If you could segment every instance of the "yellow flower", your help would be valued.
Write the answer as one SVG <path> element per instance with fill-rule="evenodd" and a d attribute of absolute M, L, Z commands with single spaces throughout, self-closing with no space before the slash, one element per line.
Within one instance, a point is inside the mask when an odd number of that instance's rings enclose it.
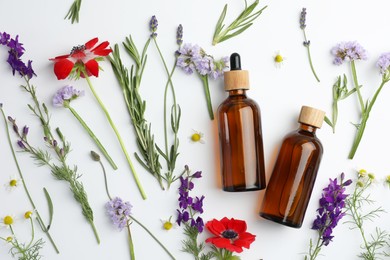
<path fill-rule="evenodd" d="M 4 217 L 3 220 L 3 224 L 7 226 L 9 226 L 13 224 L 14 222 L 14 218 L 12 216 L 8 215 Z"/>
<path fill-rule="evenodd" d="M 189 138 L 191 142 L 196 143 L 200 143 L 204 144 L 205 143 L 203 138 L 204 136 L 205 135 L 201 132 L 193 130 L 194 133 L 189 137 L 191 138 Z"/>
<path fill-rule="evenodd" d="M 26 219 L 30 219 L 32 217 L 33 213 L 33 211 L 26 211 L 24 215 L 25 220 Z"/>
<path fill-rule="evenodd" d="M 173 228 L 174 226 L 175 228 L 175 224 L 177 224 L 171 221 L 172 217 L 172 216 L 167 220 L 161 220 L 163 225 L 163 229 L 168 231 L 169 230 Z"/>
<path fill-rule="evenodd" d="M 15 174 L 14 176 L 11 176 L 9 180 L 5 185 L 6 189 L 10 191 L 14 190 L 15 189 L 19 186 L 21 185 L 21 179 L 17 178 Z"/>
<path fill-rule="evenodd" d="M 12 236 L 8 236 L 6 239 L 6 242 L 12 242 L 13 241 L 13 237 Z"/>
<path fill-rule="evenodd" d="M 360 177 L 364 178 L 367 174 L 367 171 L 364 169 L 360 169 L 358 172 L 358 176 L 360 179 Z"/>
<path fill-rule="evenodd" d="M 280 68 L 283 64 L 286 58 L 287 57 L 282 56 L 280 52 L 278 51 L 274 57 L 274 62 L 276 67 Z"/>
<path fill-rule="evenodd" d="M 358 181 L 356 184 L 358 187 L 363 188 L 364 187 L 364 183 L 362 181 Z"/>
<path fill-rule="evenodd" d="M 387 184 L 390 188 L 390 175 L 387 175 L 385 180 L 385 184 Z"/>
<path fill-rule="evenodd" d="M 368 173 L 368 177 L 371 181 L 375 180 L 375 174 L 371 173 Z"/>

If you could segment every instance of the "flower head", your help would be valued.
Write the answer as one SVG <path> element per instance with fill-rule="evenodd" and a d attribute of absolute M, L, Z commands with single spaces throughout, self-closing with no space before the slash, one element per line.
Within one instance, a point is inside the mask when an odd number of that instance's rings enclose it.
<path fill-rule="evenodd" d="M 82 96 L 84 95 L 84 91 L 80 91 L 74 88 L 72 86 L 67 85 L 58 90 L 54 96 L 52 101 L 54 106 L 60 107 L 63 106 L 73 100 L 79 98 L 77 97 Z"/>
<path fill-rule="evenodd" d="M 274 62 L 276 67 L 279 68 L 283 65 L 286 58 L 283 56 L 282 55 L 279 50 L 274 57 Z"/>
<path fill-rule="evenodd" d="M 30 219 L 32 217 L 33 213 L 33 211 L 26 211 L 24 214 L 24 218 L 26 219 Z"/>
<path fill-rule="evenodd" d="M 380 69 L 380 73 L 384 76 L 388 76 L 390 72 L 389 70 L 390 66 L 390 52 L 386 53 L 381 54 L 376 64 L 376 66 Z"/>
<path fill-rule="evenodd" d="M 152 38 L 156 38 L 157 37 L 157 33 L 156 33 L 158 26 L 158 21 L 155 15 L 153 15 L 150 21 L 150 31 L 152 32 L 151 35 Z"/>
<path fill-rule="evenodd" d="M 200 143 L 204 144 L 205 143 L 203 138 L 204 136 L 205 135 L 201 132 L 197 131 L 194 130 L 193 134 L 189 138 L 191 142 L 196 143 Z"/>
<path fill-rule="evenodd" d="M 302 10 L 300 16 L 300 27 L 303 31 L 305 29 L 306 25 L 306 8 L 302 8 Z"/>
<path fill-rule="evenodd" d="M 183 43 L 183 26 L 180 24 L 177 29 L 176 37 L 176 41 L 179 46 Z"/>
<path fill-rule="evenodd" d="M 14 175 L 10 177 L 8 182 L 5 185 L 6 189 L 10 191 L 12 191 L 16 189 L 16 188 L 22 184 L 22 180 L 16 177 L 16 175 Z"/>
<path fill-rule="evenodd" d="M 255 241 L 256 236 L 246 231 L 247 227 L 246 222 L 242 220 L 238 220 L 233 218 L 229 219 L 225 217 L 223 219 L 219 220 L 214 219 L 206 223 L 206 227 L 214 236 L 207 239 L 206 240 L 207 243 L 211 243 L 218 248 L 223 248 L 231 252 L 235 252 L 240 253 L 243 251 L 243 247 L 249 249 L 251 243 Z"/>
<path fill-rule="evenodd" d="M 323 189 L 322 197 L 319 201 L 320 206 L 317 210 L 318 214 L 312 225 L 312 229 L 318 230 L 322 238 L 322 243 L 326 246 L 331 242 L 334 236 L 332 236 L 333 229 L 335 228 L 340 220 L 345 214 L 344 209 L 345 205 L 345 201 L 348 196 L 345 192 L 345 187 L 352 183 L 351 179 L 344 182 L 345 173 L 341 173 L 340 183 L 339 184 L 337 178 L 333 179 L 329 179 L 330 183 L 327 187 Z"/>
<path fill-rule="evenodd" d="M 2 222 L 3 225 L 8 226 L 12 225 L 14 222 L 14 217 L 10 215 L 5 215 L 7 216 L 3 217 Z"/>
<path fill-rule="evenodd" d="M 385 179 L 385 183 L 390 189 L 390 175 L 387 175 Z"/>
<path fill-rule="evenodd" d="M 169 219 L 165 220 L 161 220 L 163 225 L 162 224 L 163 229 L 168 231 L 169 230 L 176 226 L 178 224 L 171 221 L 172 217 L 173 216 L 169 217 Z"/>
<path fill-rule="evenodd" d="M 331 49 L 331 53 L 333 54 L 335 58 L 333 62 L 333 63 L 337 65 L 341 65 L 344 61 L 365 60 L 367 59 L 367 53 L 365 49 L 358 43 L 355 41 L 350 41 L 348 42 L 341 42 Z"/>
<path fill-rule="evenodd" d="M 121 230 L 127 226 L 130 218 L 132 205 L 128 202 L 123 202 L 121 198 L 117 197 L 115 197 L 115 198 L 106 203 L 106 209 L 114 225 L 120 230 Z"/>
<path fill-rule="evenodd" d="M 56 58 L 49 59 L 54 62 L 54 72 L 59 80 L 67 78 L 69 76 L 77 78 L 82 77 L 89 76 L 93 76 L 98 77 L 99 72 L 99 68 L 98 61 L 102 60 L 102 57 L 109 55 L 112 51 L 110 48 L 106 48 L 109 46 L 109 42 L 105 41 L 96 46 L 95 46 L 98 42 L 98 38 L 94 38 L 89 41 L 83 45 L 73 47 L 70 53 L 65 55 L 54 57 Z"/>

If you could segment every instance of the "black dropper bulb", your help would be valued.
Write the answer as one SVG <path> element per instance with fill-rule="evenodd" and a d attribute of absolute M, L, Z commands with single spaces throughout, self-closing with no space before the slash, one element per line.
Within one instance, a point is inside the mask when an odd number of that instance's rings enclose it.
<path fill-rule="evenodd" d="M 232 71 L 235 70 L 241 70 L 241 62 L 240 55 L 237 53 L 233 53 L 232 55 L 231 53 L 230 60 L 230 66 Z"/>

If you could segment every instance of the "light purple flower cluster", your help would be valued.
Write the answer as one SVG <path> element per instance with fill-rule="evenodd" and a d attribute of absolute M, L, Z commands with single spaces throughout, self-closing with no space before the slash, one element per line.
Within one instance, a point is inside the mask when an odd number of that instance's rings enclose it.
<path fill-rule="evenodd" d="M 121 198 L 117 197 L 113 198 L 113 199 L 106 203 L 106 209 L 114 225 L 120 230 L 128 226 L 128 222 L 130 218 L 132 205 L 128 202 L 123 202 Z"/>
<path fill-rule="evenodd" d="M 205 51 L 197 45 L 193 45 L 189 43 L 185 43 L 178 51 L 179 56 L 178 56 L 176 65 L 184 70 L 187 74 L 191 74 L 195 71 L 202 76 L 209 76 L 214 79 L 216 79 L 222 76 L 224 71 L 228 69 L 229 57 L 224 57 L 218 61 L 217 61 L 211 56 L 205 53 Z"/>
<path fill-rule="evenodd" d="M 344 181 L 345 174 L 342 172 L 339 185 L 337 178 L 333 180 L 329 179 L 330 183 L 327 187 L 323 189 L 323 193 L 321 199 L 319 200 L 320 208 L 317 209 L 318 214 L 314 222 L 311 229 L 318 230 L 322 238 L 322 244 L 326 246 L 331 242 L 334 236 L 332 236 L 333 229 L 335 228 L 340 220 L 345 214 L 343 210 L 345 206 L 345 201 L 348 196 L 345 192 L 345 187 L 351 184 L 352 180 L 348 180 Z"/>
<path fill-rule="evenodd" d="M 155 15 L 153 15 L 150 21 L 150 24 L 149 24 L 151 32 L 152 32 L 150 36 L 153 38 L 157 37 L 157 33 L 156 33 L 158 26 L 158 21 Z"/>
<path fill-rule="evenodd" d="M 177 29 L 176 38 L 177 44 L 180 46 L 183 42 L 183 26 L 180 24 Z"/>
<path fill-rule="evenodd" d="M 24 45 L 18 41 L 18 34 L 14 39 L 10 37 L 10 35 L 5 32 L 1 33 L 0 34 L 0 44 L 9 47 L 9 52 L 8 50 L 9 55 L 7 61 L 10 65 L 11 66 L 13 75 L 15 75 L 15 71 L 17 71 L 22 77 L 26 76 L 29 79 L 36 75 L 33 70 L 31 64 L 32 66 L 32 62 L 30 59 L 27 63 L 27 65 L 21 60 L 21 56 L 23 55 L 25 50 L 22 45 Z"/>
<path fill-rule="evenodd" d="M 200 234 L 204 228 L 204 224 L 203 219 L 198 215 L 195 219 L 195 214 L 200 213 L 198 214 L 203 214 L 203 201 L 205 197 L 203 195 L 199 198 L 198 196 L 194 197 L 189 196 L 189 193 L 194 187 L 192 180 L 194 178 L 198 179 L 202 177 L 201 175 L 201 171 L 198 171 L 193 174 L 184 178 L 181 176 L 180 178 L 181 184 L 179 188 L 179 209 L 177 209 L 178 215 L 176 222 L 180 225 L 181 223 L 185 223 L 190 222 L 190 226 L 197 228 Z"/>
<path fill-rule="evenodd" d="M 54 106 L 60 107 L 64 106 L 64 102 L 68 102 L 68 103 L 72 100 L 84 95 L 84 91 L 80 91 L 74 88 L 73 87 L 73 86 L 66 85 L 57 91 L 53 98 L 52 102 Z"/>
<path fill-rule="evenodd" d="M 383 75 L 385 75 L 389 73 L 390 61 L 390 52 L 386 53 L 383 53 L 379 58 L 376 64 L 376 66 L 380 69 L 380 73 Z"/>
<path fill-rule="evenodd" d="M 366 51 L 360 44 L 355 41 L 350 41 L 348 42 L 341 42 L 331 49 L 331 53 L 335 56 L 333 63 L 337 65 L 341 65 L 344 61 L 365 60 L 366 60 L 368 56 Z"/>
<path fill-rule="evenodd" d="M 306 17 L 307 11 L 306 13 L 306 8 L 302 8 L 301 14 L 300 17 L 300 27 L 301 29 L 305 29 L 306 25 Z"/>

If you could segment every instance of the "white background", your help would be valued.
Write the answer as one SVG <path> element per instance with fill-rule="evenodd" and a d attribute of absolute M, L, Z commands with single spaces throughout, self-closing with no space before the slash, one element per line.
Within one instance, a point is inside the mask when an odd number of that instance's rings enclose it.
<path fill-rule="evenodd" d="M 237 51 L 241 55 L 243 68 L 250 71 L 251 89 L 247 95 L 256 100 L 261 107 L 267 178 L 268 180 L 283 136 L 298 127 L 296 121 L 301 105 L 308 105 L 325 110 L 330 116 L 332 99 L 332 86 L 337 76 L 345 73 L 350 78 L 348 66 L 333 66 L 330 49 L 341 41 L 357 41 L 368 51 L 369 59 L 356 64 L 364 98 L 371 97 L 380 83 L 380 76 L 375 64 L 381 53 L 390 51 L 388 31 L 390 3 L 385 0 L 361 1 L 287 1 L 277 0 L 260 2 L 259 6 L 269 5 L 253 26 L 241 35 L 215 46 L 211 42 L 216 22 L 225 3 L 229 4 L 226 24 L 231 21 L 243 10 L 243 1 L 181 1 L 177 0 L 159 1 L 89 0 L 82 3 L 79 25 L 62 19 L 73 1 L 36 0 L 32 1 L 1 1 L 0 32 L 5 31 L 13 36 L 18 35 L 26 50 L 23 60 L 33 59 L 33 68 L 38 76 L 31 81 L 36 86 L 39 99 L 47 104 L 52 114 L 51 127 L 59 126 L 73 147 L 68 162 L 77 165 L 94 211 L 95 221 L 102 243 L 97 245 L 91 229 L 73 198 L 66 183 L 55 180 L 47 167 L 37 167 L 27 154 L 17 153 L 29 189 L 44 219 L 48 218 L 47 205 L 41 188 L 46 187 L 50 192 L 55 208 L 53 225 L 50 231 L 61 252 L 58 256 L 48 241 L 42 251 L 43 259 L 129 259 L 126 232 L 118 232 L 111 224 L 103 207 L 107 200 L 100 166 L 89 158 L 89 151 L 96 147 L 69 111 L 51 106 L 51 99 L 56 90 L 67 84 L 86 91 L 86 95 L 72 104 L 106 146 L 120 168 L 115 173 L 105 161 L 111 193 L 131 202 L 134 216 L 147 226 L 169 249 L 179 259 L 192 259 L 190 255 L 181 252 L 182 228 L 178 227 L 169 231 L 162 230 L 161 219 L 176 218 L 178 181 L 167 191 L 161 191 L 155 180 L 132 158 L 148 197 L 145 202 L 141 199 L 119 145 L 107 121 L 84 81 L 56 80 L 49 58 L 68 53 L 72 47 L 99 36 L 100 41 L 108 40 L 112 44 L 121 43 L 130 33 L 140 50 L 149 35 L 148 24 L 151 16 L 156 15 L 159 21 L 158 40 L 169 67 L 173 66 L 176 28 L 181 23 L 184 28 L 184 42 L 197 43 L 217 59 Z M 221 190 L 219 148 L 216 120 L 209 121 L 201 81 L 194 75 L 188 76 L 178 69 L 173 77 L 178 101 L 182 109 L 178 170 L 187 163 L 193 171 L 201 170 L 204 177 L 195 183 L 194 195 L 206 195 L 203 217 L 205 221 L 225 217 L 247 220 L 248 231 L 258 236 L 250 249 L 241 253 L 242 259 L 254 260 L 263 259 L 269 260 L 302 259 L 311 238 L 316 239 L 316 232 L 310 229 L 322 190 L 328 183 L 328 178 L 334 178 L 342 172 L 349 178 L 355 178 L 357 169 L 364 168 L 376 174 L 378 181 L 372 193 L 378 204 L 390 211 L 389 192 L 383 184 L 383 178 L 390 173 L 388 154 L 390 127 L 388 113 L 390 107 L 388 86 L 384 88 L 373 109 L 362 141 L 354 160 L 346 159 L 356 130 L 349 122 L 357 122 L 359 116 L 356 96 L 352 96 L 339 104 L 339 120 L 335 135 L 326 124 L 317 133 L 324 146 L 324 155 L 302 229 L 292 229 L 260 218 L 258 214 L 264 191 L 244 193 L 226 193 Z M 17 76 L 13 77 L 6 61 L 7 48 L 0 48 L 1 101 L 7 114 L 16 117 L 19 126 L 30 125 L 30 142 L 42 147 L 42 134 L 39 123 L 26 106 L 32 100 L 18 86 L 24 82 Z M 0 161 L 0 217 L 11 214 L 18 218 L 14 228 L 23 240 L 28 238 L 29 228 L 21 215 L 31 207 L 21 187 L 10 193 L 2 186 L 17 172 L 6 139 L 4 124 L 1 122 L 0 139 L 1 154 Z M 151 44 L 148 53 L 149 57 L 140 92 L 147 103 L 146 117 L 151 124 L 157 144 L 163 145 L 163 94 L 166 76 L 155 47 Z M 131 154 L 136 151 L 135 137 L 121 91 L 108 61 L 99 63 L 104 70 L 92 83 L 108 109 Z M 356 259 L 362 243 L 357 230 L 351 230 L 349 225 L 340 223 L 335 232 L 334 242 L 322 250 L 322 259 Z M 169 259 L 159 246 L 135 223 L 132 228 L 137 259 Z M 310 40 L 313 62 L 321 81 L 317 83 L 310 70 L 306 50 L 302 45 L 303 36 L 299 26 L 299 17 L 302 6 L 307 8 L 307 35 Z M 223 90 L 223 81 L 210 81 L 214 112 L 227 95 Z M 375 225 L 390 230 L 387 213 L 367 227 L 367 232 L 373 231 Z M 205 144 L 191 143 L 188 138 L 195 130 L 203 132 Z M 274 67 L 273 58 L 278 51 L 286 58 L 281 68 Z M 0 243 L 0 259 L 10 259 L 7 243 Z M 121 48 L 122 59 L 130 66 L 130 60 Z M 2 228 L 0 234 L 7 237 L 9 230 Z M 199 240 L 204 240 L 209 234 L 204 231 Z M 38 230 L 37 237 L 47 237 Z"/>

